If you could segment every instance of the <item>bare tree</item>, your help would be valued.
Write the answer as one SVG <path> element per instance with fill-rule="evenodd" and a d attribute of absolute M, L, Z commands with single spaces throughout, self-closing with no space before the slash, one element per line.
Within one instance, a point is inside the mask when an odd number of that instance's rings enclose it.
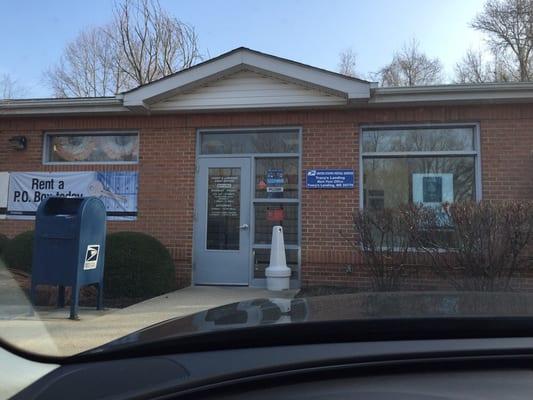
<path fill-rule="evenodd" d="M 45 73 L 45 79 L 57 97 L 79 97 L 112 95 L 152 81 L 191 66 L 201 58 L 198 47 L 198 39 L 194 28 L 180 21 L 161 8 L 157 0 L 117 0 L 114 7 L 112 22 L 105 26 L 87 29 L 80 34 L 72 43 L 68 44 L 58 64 Z"/>
<path fill-rule="evenodd" d="M 419 44 L 416 39 L 412 39 L 409 43 L 406 43 L 401 51 L 395 53 L 392 62 L 384 67 L 376 74 L 376 78 L 380 81 L 382 86 L 405 86 L 428 85 L 442 82 L 442 65 L 439 58 L 431 59 L 419 49 Z"/>
<path fill-rule="evenodd" d="M 10 76 L 10 75 L 6 73 L 1 75 L 0 76 L 0 99 L 9 99 L 18 98 L 22 97 L 26 95 L 26 88 L 19 84 L 19 82 Z"/>
<path fill-rule="evenodd" d="M 45 73 L 45 78 L 56 97 L 89 97 L 104 96 L 116 93 L 131 86 L 117 64 L 118 53 L 113 41 L 107 32 L 111 27 L 106 28 L 98 27 L 82 31 L 77 38 L 66 47 L 59 63 Z"/>
<path fill-rule="evenodd" d="M 507 82 L 517 80 L 513 70 L 513 66 L 508 63 L 505 58 L 498 54 L 492 54 L 489 56 L 484 56 L 482 52 L 469 49 L 463 58 L 455 67 L 455 83 L 472 83 L 476 84 L 494 82 Z"/>
<path fill-rule="evenodd" d="M 475 17 L 470 25 L 475 29 L 488 34 L 488 42 L 492 49 L 500 53 L 509 53 L 514 56 L 518 74 L 518 80 L 523 81 L 527 81 L 533 79 L 532 53 L 533 47 L 533 0 L 488 0 L 485 4 L 483 11 Z"/>
<path fill-rule="evenodd" d="M 339 73 L 347 76 L 354 77 L 357 75 L 356 70 L 356 64 L 357 58 L 356 53 L 351 49 L 349 48 L 342 51 L 339 55 Z"/>
<path fill-rule="evenodd" d="M 132 81 L 139 85 L 145 84 L 161 77 L 191 66 L 200 58 L 197 35 L 193 27 L 182 22 L 162 10 L 158 2 L 154 0 L 137 0 L 133 1 L 124 1 L 115 4 L 114 15 L 114 25 L 116 32 L 111 32 L 115 39 L 117 47 L 124 56 L 126 62 L 121 65 L 123 73 L 130 77 Z"/>
<path fill-rule="evenodd" d="M 484 83 L 492 81 L 489 67 L 482 59 L 482 53 L 469 49 L 466 53 L 462 60 L 456 64 L 455 70 L 457 83 Z"/>

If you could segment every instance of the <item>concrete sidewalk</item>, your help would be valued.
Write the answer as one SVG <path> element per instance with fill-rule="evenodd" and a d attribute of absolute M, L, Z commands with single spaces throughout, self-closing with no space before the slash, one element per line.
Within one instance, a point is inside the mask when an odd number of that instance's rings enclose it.
<path fill-rule="evenodd" d="M 264 289 L 237 287 L 197 286 L 175 291 L 122 309 L 111 309 L 100 311 L 93 309 L 79 308 L 80 321 L 72 321 L 68 319 L 69 309 L 45 308 L 38 308 L 35 317 L 27 316 L 23 310 L 28 310 L 28 302 L 24 295 L 19 293 L 15 295 L 16 290 L 12 290 L 14 300 L 10 301 L 9 310 L 0 303 L 0 337 L 28 351 L 58 355 L 70 355 L 93 348 L 137 330 L 167 319 L 187 315 L 230 303 L 258 298 L 276 297 L 281 298 L 293 298 L 298 291 L 270 292 Z M 1 318 L 3 310 L 5 317 Z"/>

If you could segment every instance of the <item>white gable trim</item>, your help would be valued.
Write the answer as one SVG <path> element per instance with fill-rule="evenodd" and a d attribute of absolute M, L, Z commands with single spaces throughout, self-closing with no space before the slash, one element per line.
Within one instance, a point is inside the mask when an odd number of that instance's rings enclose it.
<path fill-rule="evenodd" d="M 184 91 L 241 70 L 251 70 L 320 90 L 346 99 L 347 102 L 356 101 L 367 101 L 370 97 L 370 83 L 287 60 L 246 49 L 240 48 L 224 55 L 162 79 L 140 87 L 124 94 L 123 98 L 124 106 L 134 110 L 150 110 L 150 105 L 161 101 L 166 98 L 174 96 Z"/>
<path fill-rule="evenodd" d="M 331 94 L 317 89 L 280 79 L 253 71 L 243 70 L 226 76 L 219 80 L 213 81 L 189 91 L 183 92 L 150 105 L 150 112 L 155 112 L 202 110 L 223 110 L 285 108 L 346 106 L 347 101 L 345 97 Z"/>

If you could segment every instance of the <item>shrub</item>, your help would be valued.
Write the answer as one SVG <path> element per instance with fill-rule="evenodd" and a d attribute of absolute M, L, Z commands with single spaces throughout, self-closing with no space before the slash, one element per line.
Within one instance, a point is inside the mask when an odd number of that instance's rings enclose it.
<path fill-rule="evenodd" d="M 393 209 L 375 210 L 367 209 L 354 214 L 354 226 L 357 237 L 356 248 L 361 251 L 364 264 L 369 270 L 374 291 L 390 291 L 399 289 L 407 272 L 407 267 L 415 260 L 417 264 L 430 264 L 431 269 L 440 277 L 458 290 L 471 291 L 506 291 L 511 289 L 514 278 L 531 269 L 532 264 L 529 252 L 533 243 L 533 202 L 465 202 L 449 204 L 434 208 L 421 205 L 406 205 Z"/>
<path fill-rule="evenodd" d="M 29 273 L 31 271 L 33 248 L 34 231 L 26 231 L 14 237 L 13 239 L 9 240 L 3 254 L 3 258 L 8 267 L 22 270 Z"/>
<path fill-rule="evenodd" d="M 400 209 L 392 209 L 374 210 L 360 210 L 354 214 L 353 223 L 358 240 L 355 246 L 357 250 L 361 250 L 364 264 L 369 270 L 373 291 L 392 291 L 399 290 L 404 276 L 404 269 L 408 257 L 409 247 L 407 232 L 404 225 Z"/>
<path fill-rule="evenodd" d="M 0 233 L 0 256 L 1 258 L 3 253 L 4 253 L 9 241 L 8 237 L 5 235 Z"/>
<path fill-rule="evenodd" d="M 175 268 L 170 254 L 163 244 L 153 237 L 147 234 L 132 232 L 120 232 L 107 235 L 105 260 L 104 285 L 104 295 L 109 298 L 127 297 L 138 298 L 147 298 L 159 295 L 175 289 Z"/>
<path fill-rule="evenodd" d="M 411 239 L 418 249 L 426 253 L 431 259 L 433 270 L 459 290 L 478 291 L 498 291 L 510 289 L 512 278 L 530 267 L 528 257 L 528 245 L 533 241 L 533 202 L 469 202 L 463 203 L 445 204 L 441 210 L 414 206 L 404 214 L 406 225 L 410 227 Z"/>

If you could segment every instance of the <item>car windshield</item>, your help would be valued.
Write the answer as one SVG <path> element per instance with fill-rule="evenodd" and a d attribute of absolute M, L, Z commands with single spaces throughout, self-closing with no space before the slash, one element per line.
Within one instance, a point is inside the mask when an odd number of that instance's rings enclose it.
<path fill-rule="evenodd" d="M 242 1 L 101 0 L 89 2 L 21 0 L 2 4 L 0 17 L 0 153 L 0 341 L 9 348 L 45 356 L 64 357 L 129 348 L 149 342 L 176 341 L 233 331 L 241 333 L 344 321 L 529 317 L 533 316 L 533 2 L 513 0 L 385 1 Z M 387 333 L 394 337 L 398 324 L 391 322 Z"/>

